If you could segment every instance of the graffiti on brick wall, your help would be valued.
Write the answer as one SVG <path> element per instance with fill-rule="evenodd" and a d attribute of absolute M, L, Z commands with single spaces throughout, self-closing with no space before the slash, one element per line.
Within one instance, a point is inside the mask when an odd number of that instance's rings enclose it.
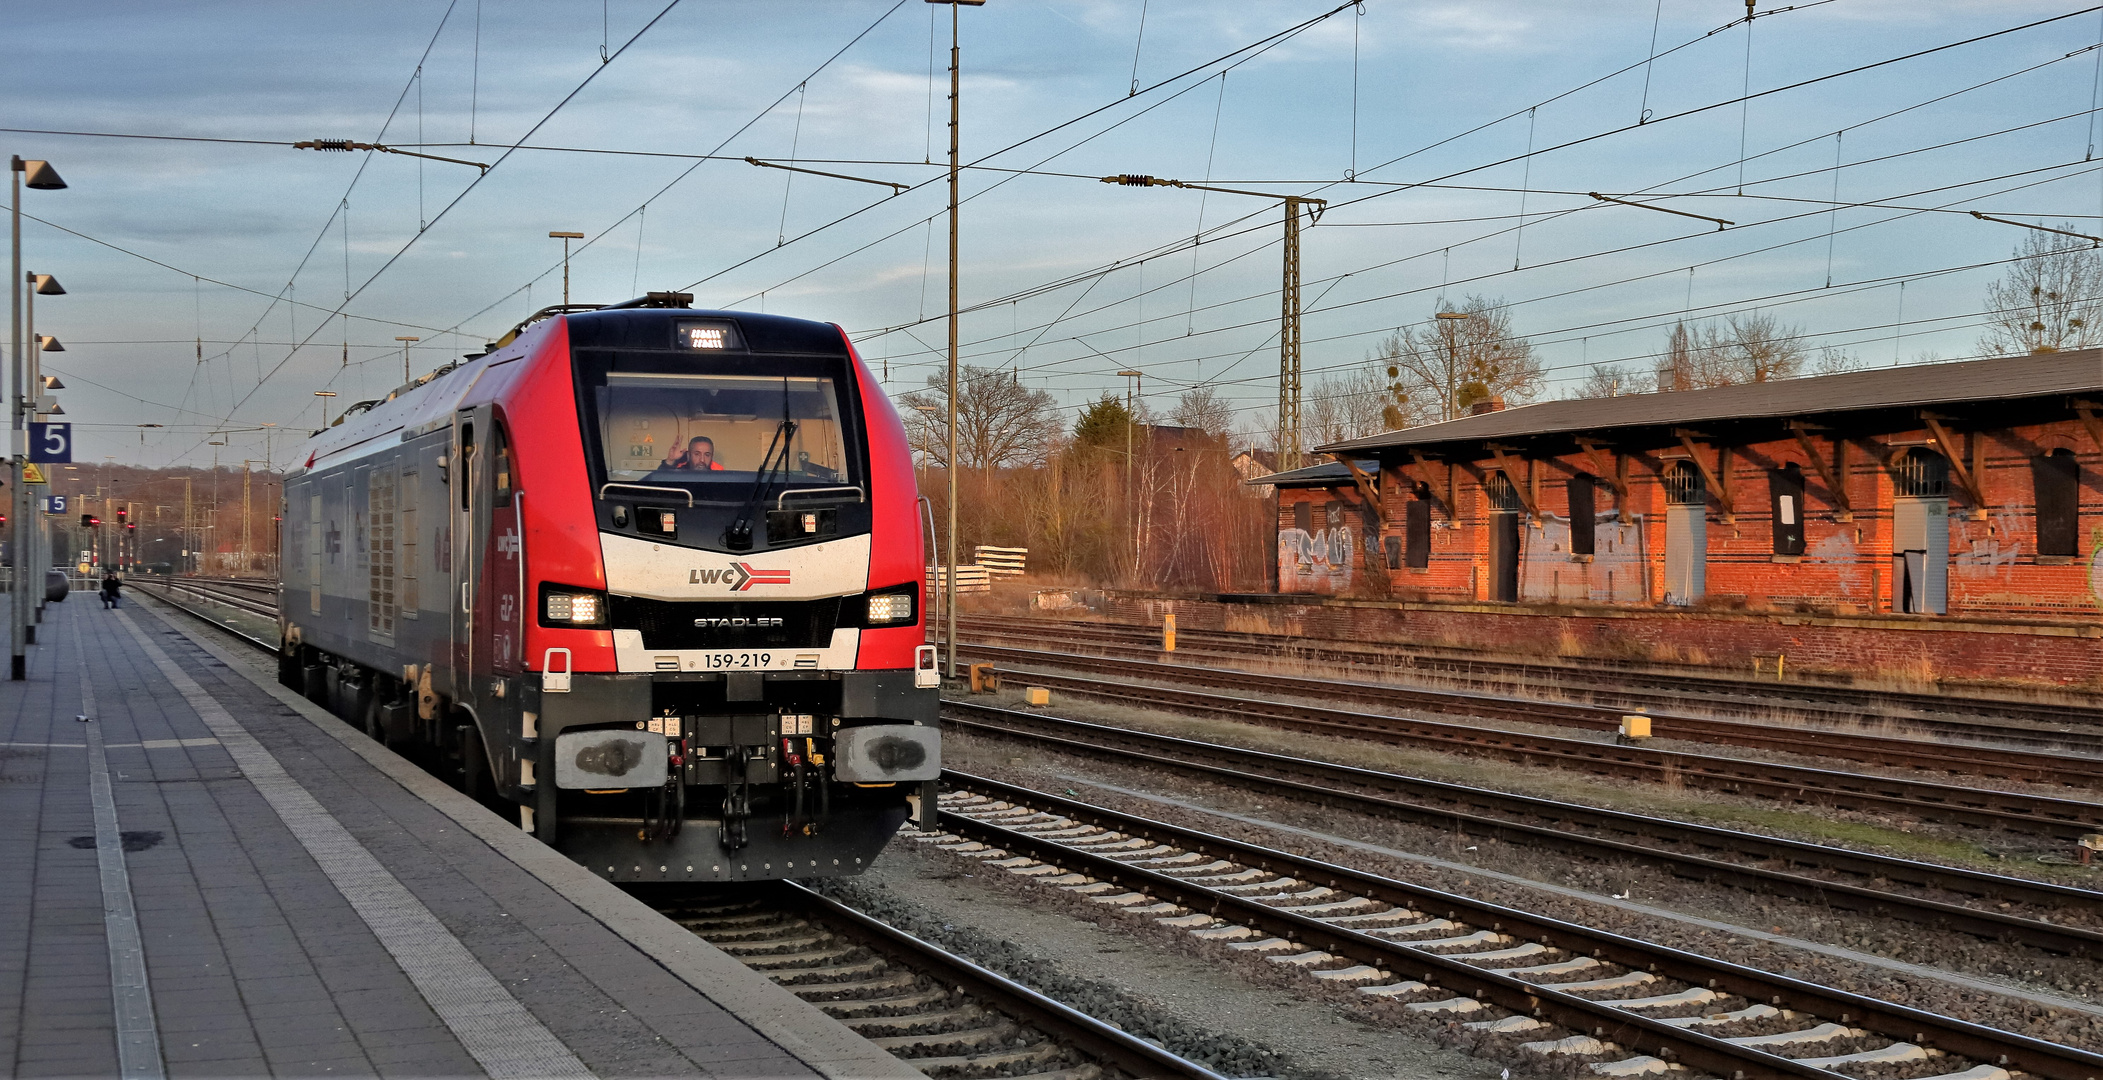
<path fill-rule="evenodd" d="M 1341 505 L 1332 502 L 1324 511 L 1319 526 L 1311 530 L 1294 527 L 1281 528 L 1278 535 L 1278 575 L 1280 592 L 1348 593 L 1351 587 L 1353 567 L 1353 531 Z"/>
<path fill-rule="evenodd" d="M 1523 601 L 1580 603 L 1645 602 L 1645 591 L 1641 519 L 1623 525 L 1615 513 L 1598 514 L 1594 527 L 1594 553 L 1590 561 L 1575 561 L 1570 558 L 1570 519 L 1545 514 L 1539 528 L 1521 527 L 1520 597 Z"/>
<path fill-rule="evenodd" d="M 2089 582 L 2092 595 L 2099 604 L 2103 604 L 2103 527 L 2092 529 L 2090 546 L 2091 548 Z"/>
<path fill-rule="evenodd" d="M 1991 527 L 1982 522 L 1959 521 L 1953 516 L 1952 521 L 1954 534 L 1951 544 L 1953 567 L 1958 576 L 1970 579 L 1988 579 L 1998 574 L 2004 579 L 2011 577 L 2022 548 L 2021 541 L 2012 538 L 2019 535 L 2020 522 L 2013 512 L 2003 511 L 1995 514 Z"/>
<path fill-rule="evenodd" d="M 1831 565 L 1844 594 L 1852 595 L 1866 587 L 1865 572 L 1857 560 L 1858 550 L 1853 533 L 1845 530 L 1836 530 L 1807 547 L 1804 558 L 1805 563 Z"/>

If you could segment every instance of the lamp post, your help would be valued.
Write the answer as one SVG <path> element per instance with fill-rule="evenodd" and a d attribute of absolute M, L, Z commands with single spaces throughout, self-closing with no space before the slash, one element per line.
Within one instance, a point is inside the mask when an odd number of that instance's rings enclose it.
<path fill-rule="evenodd" d="M 11 424 L 12 492 L 9 525 L 9 554 L 15 564 L 10 583 L 11 681 L 26 680 L 26 650 L 30 632 L 26 600 L 31 594 L 24 569 L 23 538 L 27 535 L 22 524 L 28 505 L 23 479 L 28 447 L 23 404 L 25 373 L 21 246 L 21 190 L 24 185 L 37 190 L 58 190 L 67 186 L 47 161 L 29 161 L 11 156 L 11 354 L 13 358 Z"/>
<path fill-rule="evenodd" d="M 328 399 L 337 396 L 337 392 L 329 390 L 320 390 L 313 392 L 315 397 L 322 399 L 321 408 L 322 429 L 326 429 L 329 425 L 327 410 Z"/>
<path fill-rule="evenodd" d="M 404 368 L 404 383 L 405 385 L 411 380 L 410 345 L 421 340 L 419 336 L 397 336 L 393 339 L 402 343 Z"/>
<path fill-rule="evenodd" d="M 1441 388 L 1440 419 L 1445 420 L 1455 419 L 1455 398 L 1458 392 L 1458 384 L 1452 381 L 1458 376 L 1460 344 L 1456 337 L 1465 329 L 1457 324 L 1474 317 L 1467 311 L 1442 310 L 1434 313 L 1434 318 L 1456 326 L 1453 332 L 1441 332 L 1440 338 L 1448 354 L 1445 367 L 1449 384 Z"/>
<path fill-rule="evenodd" d="M 1140 550 L 1135 510 L 1132 499 L 1135 413 L 1136 398 L 1143 383 L 1143 373 L 1136 370 L 1121 370 L 1117 374 L 1130 380 L 1127 391 L 1125 497 L 1128 532 L 1134 535 L 1135 575 L 1138 570 L 1137 561 Z"/>
<path fill-rule="evenodd" d="M 35 333 L 34 304 L 36 295 L 57 296 L 66 295 L 66 291 L 53 275 L 30 272 L 24 275 L 25 293 L 24 313 L 27 338 L 31 345 L 27 356 L 28 368 L 24 379 L 31 399 L 24 406 L 33 422 L 41 422 L 47 414 L 63 414 L 54 400 L 49 409 L 44 408 L 46 383 L 55 383 L 57 379 L 46 379 L 41 372 L 41 353 L 66 351 L 56 337 Z M 40 572 L 47 563 L 42 527 L 32 526 L 24 541 L 24 551 L 18 562 L 26 561 L 26 566 Z M 31 601 L 33 620 L 25 635 L 27 644 L 35 644 L 35 624 L 40 623 L 46 604 L 42 587 L 32 587 Z M 22 513 L 41 523 L 40 516 L 26 509 Z"/>
<path fill-rule="evenodd" d="M 944 587 L 949 647 L 946 668 L 947 678 L 956 678 L 955 644 L 957 635 L 956 588 L 958 509 L 957 424 L 958 399 L 959 241 L 958 213 L 959 197 L 960 77 L 959 6 L 983 6 L 986 0 L 925 0 L 929 3 L 946 4 L 952 7 L 952 46 L 950 51 L 949 192 L 948 218 L 949 238 L 947 343 L 948 365 L 948 452 L 947 459 L 948 509 L 947 574 Z"/>
<path fill-rule="evenodd" d="M 561 231 L 549 231 L 548 237 L 562 239 L 564 251 L 563 260 L 563 304 L 566 309 L 570 303 L 570 286 L 569 267 L 570 241 L 584 239 L 583 232 Z"/>

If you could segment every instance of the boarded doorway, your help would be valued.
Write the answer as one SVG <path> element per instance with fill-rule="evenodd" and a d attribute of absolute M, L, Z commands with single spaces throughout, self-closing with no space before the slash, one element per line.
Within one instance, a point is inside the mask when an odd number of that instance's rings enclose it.
<path fill-rule="evenodd" d="M 1519 597 L 1520 529 L 1520 500 L 1511 480 L 1500 471 L 1491 473 L 1484 484 L 1490 505 L 1490 578 L 1489 600 L 1505 603 L 1516 603 Z"/>
<path fill-rule="evenodd" d="M 1949 529 L 1947 520 L 1948 463 L 1942 454 L 1914 447 L 1893 463 L 1893 506 L 1892 606 L 1895 611 L 1922 614 L 1947 614 Z"/>
<path fill-rule="evenodd" d="M 1706 548 L 1706 486 L 1701 473 L 1688 461 L 1675 461 L 1667 467 L 1662 478 L 1667 499 L 1666 520 L 1664 603 L 1683 606 L 1691 605 L 1705 594 Z"/>

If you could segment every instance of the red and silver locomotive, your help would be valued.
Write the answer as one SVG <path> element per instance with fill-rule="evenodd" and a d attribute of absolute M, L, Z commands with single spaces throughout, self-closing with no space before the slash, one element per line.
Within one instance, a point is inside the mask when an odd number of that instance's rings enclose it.
<path fill-rule="evenodd" d="M 929 809 L 941 762 L 933 650 L 924 644 L 922 521 L 906 437 L 891 404 L 836 325 L 773 316 L 688 310 L 684 294 L 658 294 L 612 307 L 550 309 L 490 349 L 364 404 L 315 436 L 285 486 L 280 613 L 283 681 L 389 744 L 455 774 L 471 794 L 512 810 L 521 826 L 593 870 L 622 881 L 707 881 L 851 874 L 866 867 L 916 804 Z"/>

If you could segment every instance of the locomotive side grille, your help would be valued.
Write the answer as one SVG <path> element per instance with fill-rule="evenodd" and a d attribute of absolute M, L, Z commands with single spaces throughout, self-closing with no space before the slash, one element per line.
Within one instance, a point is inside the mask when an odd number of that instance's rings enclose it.
<path fill-rule="evenodd" d="M 647 649 L 822 648 L 830 644 L 833 630 L 839 625 L 840 597 L 808 601 L 705 601 L 671 602 L 614 595 L 610 605 L 611 627 L 640 630 Z"/>

